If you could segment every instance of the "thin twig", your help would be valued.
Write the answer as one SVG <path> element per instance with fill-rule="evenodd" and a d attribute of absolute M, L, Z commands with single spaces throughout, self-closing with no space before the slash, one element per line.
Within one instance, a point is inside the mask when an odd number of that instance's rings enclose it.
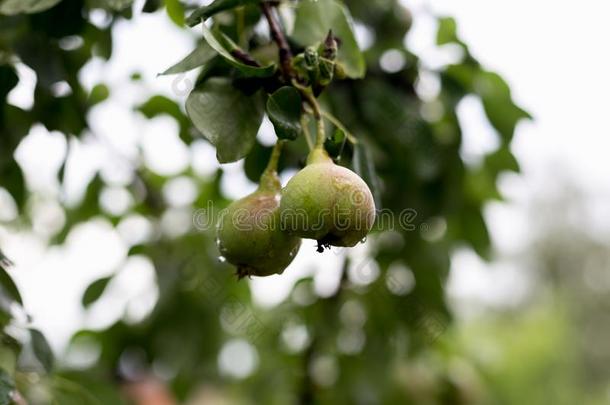
<path fill-rule="evenodd" d="M 312 109 L 311 113 L 315 119 L 317 123 L 317 134 L 316 143 L 314 149 L 322 149 L 324 142 L 326 139 L 324 124 L 322 117 L 321 110 L 318 101 L 313 93 L 312 89 L 310 87 L 306 87 L 297 82 L 294 78 L 292 81 L 293 86 L 299 90 L 305 99 Z"/>
<path fill-rule="evenodd" d="M 260 3 L 262 11 L 265 16 L 269 26 L 273 40 L 277 43 L 279 50 L 280 63 L 283 76 L 286 81 L 289 82 L 293 76 L 292 61 L 292 54 L 290 47 L 282 30 L 272 11 L 272 7 L 275 3 L 264 1 Z"/>
<path fill-rule="evenodd" d="M 292 54 L 288 43 L 280 27 L 278 22 L 273 14 L 271 2 L 262 1 L 261 6 L 262 10 L 268 22 L 272 36 L 279 48 L 280 63 L 282 68 L 282 72 L 285 80 L 292 83 L 301 93 L 313 110 L 313 115 L 317 122 L 317 136 L 315 148 L 322 148 L 325 140 L 324 124 L 321 118 L 320 108 L 317 100 L 311 88 L 302 86 L 294 77 L 292 66 Z"/>
<path fill-rule="evenodd" d="M 309 151 L 313 150 L 313 143 L 310 131 L 309 130 L 309 123 L 307 119 L 307 116 L 303 114 L 300 120 L 303 131 L 304 136 L 308 146 Z"/>
<path fill-rule="evenodd" d="M 321 112 L 322 116 L 329 120 L 336 127 L 343 131 L 346 136 L 347 139 L 353 144 L 357 144 L 358 142 L 357 138 L 344 126 L 342 122 L 333 115 L 327 111 L 321 110 Z"/>

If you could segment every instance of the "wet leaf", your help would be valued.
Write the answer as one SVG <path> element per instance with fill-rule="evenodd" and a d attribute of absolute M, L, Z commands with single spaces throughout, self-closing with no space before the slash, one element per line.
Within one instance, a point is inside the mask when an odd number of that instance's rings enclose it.
<path fill-rule="evenodd" d="M 183 59 L 160 74 L 163 75 L 167 75 L 181 73 L 189 71 L 204 65 L 217 55 L 217 53 L 206 41 L 202 41 L 192 52 Z"/>
<path fill-rule="evenodd" d="M 24 13 L 37 13 L 48 9 L 59 3 L 62 0 L 4 0 L 0 2 L 0 14 L 11 15 L 19 14 Z"/>
<path fill-rule="evenodd" d="M 261 67 L 249 65 L 235 58 L 225 46 L 224 44 L 230 43 L 230 41 L 223 33 L 219 32 L 215 33 L 204 26 L 203 29 L 203 35 L 208 44 L 230 64 L 235 67 L 246 77 L 270 77 L 275 73 L 276 65 L 272 64 Z"/>
<path fill-rule="evenodd" d="M 374 199 L 377 210 L 381 208 L 381 197 L 379 185 L 379 178 L 377 174 L 370 150 L 370 149 L 361 143 L 354 145 L 353 167 L 355 172 L 366 182 L 370 189 Z"/>
<path fill-rule="evenodd" d="M 267 100 L 266 109 L 269 118 L 273 124 L 277 137 L 283 139 L 293 140 L 297 138 L 302 130 L 300 122 L 301 112 L 301 96 L 296 88 L 288 86 L 281 88 L 269 96 Z"/>
<path fill-rule="evenodd" d="M 211 4 L 201 7 L 196 10 L 188 17 L 186 21 L 187 25 L 194 26 L 217 13 L 234 8 L 240 6 L 248 4 L 253 4 L 258 2 L 258 0 L 214 0 Z"/>
<path fill-rule="evenodd" d="M 54 361 L 54 355 L 47 340 L 44 336 L 39 330 L 35 329 L 30 329 L 31 342 L 33 351 L 36 357 L 47 372 L 51 371 L 53 367 Z"/>
<path fill-rule="evenodd" d="M 236 161 L 246 156 L 253 147 L 264 113 L 263 100 L 259 93 L 249 96 L 234 88 L 230 80 L 225 78 L 210 78 L 192 91 L 186 102 L 187 113 L 196 127 L 217 149 L 217 157 L 220 163 L 226 163 Z"/>

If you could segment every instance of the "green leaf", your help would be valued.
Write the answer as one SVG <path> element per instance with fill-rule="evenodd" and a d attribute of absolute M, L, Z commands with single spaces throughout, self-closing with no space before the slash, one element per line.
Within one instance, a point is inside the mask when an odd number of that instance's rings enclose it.
<path fill-rule="evenodd" d="M 88 104 L 92 106 L 104 101 L 109 97 L 110 91 L 108 87 L 104 84 L 98 84 L 94 86 L 89 95 Z"/>
<path fill-rule="evenodd" d="M 15 68 L 9 65 L 0 65 L 0 100 L 4 100 L 5 96 L 19 83 L 19 78 L 15 70 Z"/>
<path fill-rule="evenodd" d="M 496 151 L 490 154 L 485 157 L 485 168 L 494 176 L 504 171 L 508 171 L 519 172 L 520 168 L 519 164 L 514 155 L 512 154 L 508 145 L 507 145 L 500 148 Z"/>
<path fill-rule="evenodd" d="M 99 203 L 99 196 L 105 184 L 98 173 L 88 184 L 84 195 L 81 201 L 76 206 L 66 208 L 66 220 L 63 229 L 56 235 L 52 239 L 52 243 L 63 243 L 66 237 L 76 224 L 87 220 L 100 214 L 101 209 Z"/>
<path fill-rule="evenodd" d="M 54 361 L 54 355 L 52 351 L 48 342 L 42 333 L 36 329 L 30 329 L 31 342 L 33 351 L 36 357 L 47 372 L 51 371 L 53 367 Z"/>
<path fill-rule="evenodd" d="M 505 143 L 511 142 L 517 123 L 522 119 L 531 119 L 532 117 L 525 111 L 519 107 L 513 102 L 509 86 L 498 74 L 491 72 L 480 72 L 474 82 L 474 90 L 480 96 L 487 116 L 490 122 L 493 126 L 501 135 Z"/>
<path fill-rule="evenodd" d="M 104 0 L 104 1 L 109 8 L 116 11 L 120 11 L 128 7 L 132 4 L 134 0 Z"/>
<path fill-rule="evenodd" d="M 85 291 L 81 301 L 84 308 L 88 307 L 98 300 L 102 296 L 112 277 L 105 277 L 97 280 L 90 284 Z"/>
<path fill-rule="evenodd" d="M 26 193 L 25 180 L 21 169 L 15 160 L 8 160 L 10 161 L 3 163 L 5 164 L 0 163 L 0 187 L 4 187 L 11 195 L 19 208 L 23 207 L 26 199 Z"/>
<path fill-rule="evenodd" d="M 177 0 L 164 0 L 165 5 L 167 13 L 170 18 L 176 25 L 180 27 L 184 26 L 185 20 L 184 9 L 181 3 Z"/>
<path fill-rule="evenodd" d="M 19 14 L 24 13 L 37 13 L 49 9 L 57 4 L 62 0 L 6 0 L 2 1 L 0 0 L 0 14 L 11 15 Z"/>
<path fill-rule="evenodd" d="M 220 163 L 226 163 L 236 161 L 247 155 L 254 145 L 257 133 L 263 118 L 264 112 L 263 101 L 260 92 L 252 96 L 247 96 L 235 88 L 228 78 L 211 78 L 195 88 L 188 97 L 186 103 L 186 110 L 194 125 L 217 149 L 217 157 Z"/>
<path fill-rule="evenodd" d="M 358 47 L 352 27 L 352 17 L 345 6 L 333 0 L 305 0 L 298 2 L 294 30 L 292 34 L 293 39 L 303 46 L 313 45 L 324 40 L 330 30 L 340 39 L 341 45 L 338 50 L 337 61 L 342 67 L 348 77 L 353 78 L 363 78 L 367 69 L 364 58 Z"/>
<path fill-rule="evenodd" d="M 324 147 L 330 156 L 335 159 L 340 160 L 342 152 L 345 148 L 345 145 L 348 139 L 344 131 L 339 128 L 335 128 L 334 132 L 325 140 Z"/>
<path fill-rule="evenodd" d="M 206 41 L 202 41 L 192 52 L 180 61 L 159 75 L 168 75 L 186 72 L 201 66 L 207 63 L 218 54 Z"/>
<path fill-rule="evenodd" d="M 302 103 L 300 92 L 293 87 L 286 86 L 279 89 L 268 97 L 266 105 L 266 111 L 274 127 L 277 137 L 281 139 L 285 139 L 294 140 L 299 136 L 302 130 L 300 122 Z"/>
<path fill-rule="evenodd" d="M 449 65 L 441 75 L 441 78 L 443 82 L 443 88 L 447 88 L 448 92 L 448 95 L 457 95 L 459 100 L 467 93 L 472 92 L 473 83 L 474 79 L 478 73 L 478 69 L 476 66 L 461 64 L 463 65 Z"/>
<path fill-rule="evenodd" d="M 266 147 L 255 141 L 255 144 L 251 151 L 249 152 L 244 161 L 244 170 L 246 177 L 254 183 L 258 183 L 262 174 L 266 168 L 272 152 L 272 147 Z"/>
<path fill-rule="evenodd" d="M 501 201 L 502 197 L 498 191 L 493 171 L 488 170 L 487 166 L 483 167 L 469 170 L 465 173 L 464 182 L 464 190 L 465 194 L 469 200 L 482 203 L 487 200 L 496 199 Z"/>
<path fill-rule="evenodd" d="M 444 45 L 449 43 L 460 42 L 457 36 L 457 25 L 455 19 L 450 17 L 439 18 L 439 26 L 437 34 L 437 45 Z"/>
<path fill-rule="evenodd" d="M 10 263 L 6 257 L 0 252 L 0 295 L 6 295 L 12 300 L 17 302 L 23 306 L 23 303 L 21 295 L 16 285 L 9 274 L 7 273 L 5 269 Z"/>
<path fill-rule="evenodd" d="M 256 3 L 260 0 L 214 0 L 211 4 L 201 7 L 196 10 L 187 18 L 186 23 L 191 27 L 196 25 L 217 13 L 237 7 L 243 5 Z"/>
<path fill-rule="evenodd" d="M 203 35 L 208 44 L 230 64 L 238 69 L 245 77 L 271 77 L 275 72 L 277 66 L 273 63 L 267 66 L 259 67 L 245 64 L 234 57 L 225 47 L 222 42 L 226 44 L 232 45 L 232 41 L 221 32 L 214 33 L 204 26 L 203 27 Z M 218 37 L 222 38 L 219 41 Z"/>
<path fill-rule="evenodd" d="M 354 145 L 353 166 L 355 172 L 366 182 L 370 189 L 374 199 L 377 210 L 381 208 L 381 197 L 379 183 L 379 178 L 377 174 L 372 156 L 369 149 L 361 143 Z"/>
<path fill-rule="evenodd" d="M 481 258 L 486 259 L 490 259 L 490 238 L 486 224 L 481 212 L 480 207 L 467 207 L 462 213 L 460 218 L 463 235 L 464 240 L 472 247 Z"/>
<path fill-rule="evenodd" d="M 12 377 L 4 370 L 0 368 L 0 405 L 9 405 L 13 403 L 12 396 L 13 390 L 14 392 L 15 386 Z"/>

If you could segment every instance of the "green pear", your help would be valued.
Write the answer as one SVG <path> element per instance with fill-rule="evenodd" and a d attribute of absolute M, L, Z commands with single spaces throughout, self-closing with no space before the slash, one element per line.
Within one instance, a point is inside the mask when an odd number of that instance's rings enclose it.
<path fill-rule="evenodd" d="M 335 164 L 324 149 L 318 148 L 313 150 L 308 159 L 307 166 L 291 178 L 283 190 L 279 210 L 282 230 L 289 235 L 318 240 L 320 251 L 322 246 L 333 246 L 352 247 L 365 238 L 375 222 L 375 203 L 369 187 L 357 174 L 346 168 Z"/>
<path fill-rule="evenodd" d="M 217 241 L 220 254 L 230 263 L 237 267 L 237 273 L 240 278 L 246 276 L 267 276 L 275 274 L 281 274 L 293 260 L 299 250 L 301 242 L 300 238 L 284 234 L 281 230 L 279 224 L 279 209 L 281 184 L 275 170 L 263 174 L 260 185 L 255 192 L 230 204 L 219 220 L 217 227 Z"/>

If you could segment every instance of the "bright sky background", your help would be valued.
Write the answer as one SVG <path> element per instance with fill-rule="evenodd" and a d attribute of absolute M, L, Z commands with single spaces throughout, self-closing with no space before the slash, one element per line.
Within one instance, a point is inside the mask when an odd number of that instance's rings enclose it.
<path fill-rule="evenodd" d="M 505 175 L 500 183 L 509 202 L 491 204 L 485 212 L 496 244 L 502 253 L 515 253 L 526 243 L 531 232 L 525 213 L 529 202 L 537 196 L 553 193 L 559 176 L 569 177 L 603 208 L 610 204 L 610 165 L 608 161 L 610 125 L 606 112 L 610 90 L 610 58 L 608 50 L 610 3 L 601 1 L 521 0 L 506 1 L 478 0 L 409 0 L 417 19 L 407 42 L 424 60 L 433 64 L 439 54 L 433 44 L 435 25 L 428 13 L 453 15 L 458 20 L 459 32 L 474 54 L 486 67 L 503 75 L 510 84 L 516 101 L 534 115 L 535 121 L 520 124 L 512 147 L 522 166 L 523 175 Z M 130 112 L 133 105 L 157 93 L 184 98 L 193 75 L 178 79 L 170 77 L 156 78 L 156 74 L 189 52 L 196 37 L 173 26 L 163 14 L 138 16 L 133 22 L 118 23 L 114 34 L 115 50 L 109 66 L 94 60 L 81 75 L 88 88 L 102 81 L 112 86 L 112 98 L 91 112 L 92 130 L 98 138 L 71 146 L 76 151 L 65 197 L 69 201 L 78 197 L 80 184 L 98 168 L 116 185 L 104 196 L 110 210 L 124 210 L 130 203 L 123 190 L 129 161 L 136 156 L 137 146 L 144 136 L 144 160 L 160 173 L 178 173 L 191 158 L 196 159 L 198 173 L 209 174 L 216 166 L 212 149 L 202 141 L 189 149 L 175 144 L 177 125 L 167 117 L 149 121 Z M 80 326 L 104 327 L 125 313 L 134 321 L 147 313 L 157 297 L 152 266 L 145 258 L 126 259 L 125 241 L 136 241 L 148 234 L 147 223 L 134 216 L 117 230 L 102 221 L 75 229 L 65 247 L 46 249 L 42 237 L 0 227 L 0 246 L 17 263 L 12 272 L 23 292 L 27 309 L 57 349 L 63 348 L 70 335 Z M 509 263 L 486 265 L 467 249 L 456 251 L 448 293 L 457 304 L 465 302 L 504 303 L 516 299 L 527 289 L 523 276 Z M 265 306 L 282 299 L 296 279 L 318 267 L 324 269 L 316 274 L 316 285 L 320 294 L 331 292 L 337 279 L 340 255 L 332 252 L 313 256 L 313 249 L 303 249 L 292 267 L 282 276 L 252 281 L 257 302 Z M 25 167 L 32 186 L 50 196 L 58 193 L 52 174 L 66 148 L 61 136 L 36 127 L 16 156 Z M 483 119 L 480 104 L 470 99 L 459 108 L 465 137 L 464 154 L 475 157 L 493 147 L 493 131 Z M 119 275 L 102 301 L 86 314 L 78 304 L 85 285 L 122 267 Z M 180 220 L 189 224 L 191 213 L 183 209 L 193 186 L 184 178 L 172 184 L 186 200 L 176 201 L 164 232 L 180 233 Z M 232 174 L 223 186 L 228 195 L 239 198 L 254 188 L 240 172 L 239 163 L 226 166 Z M 11 95 L 10 101 L 25 108 L 32 104 L 33 73 L 23 66 L 19 72 L 24 81 Z M 58 207 L 43 197 L 37 204 L 41 213 L 34 227 L 41 234 L 56 226 Z M 128 73 L 142 71 L 146 90 L 129 83 Z M 602 208 L 592 220 L 609 225 L 610 218 Z M 268 124 L 260 134 L 263 141 L 271 139 Z M 11 211 L 0 194 L 0 211 Z M 361 245 L 351 253 L 360 256 L 367 248 Z"/>

